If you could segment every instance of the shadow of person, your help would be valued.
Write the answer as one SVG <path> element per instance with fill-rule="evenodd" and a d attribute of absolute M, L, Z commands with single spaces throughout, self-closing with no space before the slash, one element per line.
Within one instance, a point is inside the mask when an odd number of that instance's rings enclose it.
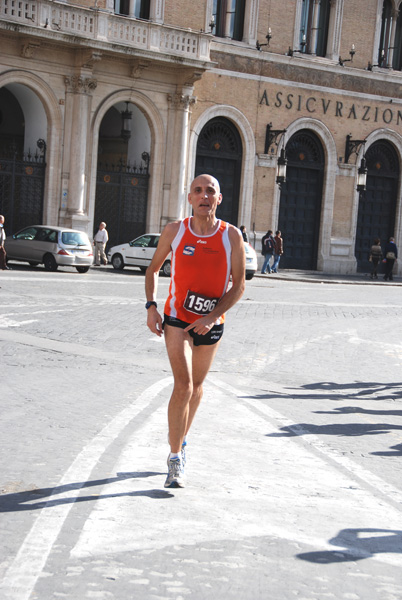
<path fill-rule="evenodd" d="M 362 528 L 358 529 L 347 529 L 341 530 L 337 536 L 328 542 L 335 546 L 339 546 L 339 549 L 331 551 L 316 551 L 298 554 L 296 557 L 302 560 L 314 563 L 326 564 L 362 560 L 373 556 L 380 553 L 402 553 L 402 530 L 392 530 L 372 528 Z"/>
<path fill-rule="evenodd" d="M 398 445 L 391 446 L 389 451 L 377 451 L 369 453 L 372 455 L 381 456 L 394 456 L 394 457 L 398 456 L 402 456 L 402 444 L 396 444 Z"/>
<path fill-rule="evenodd" d="M 105 494 L 78 495 L 80 490 L 100 486 L 105 486 L 128 479 L 142 479 L 156 476 L 165 475 L 165 473 L 153 472 L 127 472 L 123 473 L 117 473 L 116 477 L 105 479 L 71 483 L 55 487 L 36 489 L 32 489 L 24 491 L 0 495 L 0 512 L 9 512 L 28 511 L 41 509 L 45 507 L 48 508 L 65 504 L 72 504 L 76 502 L 87 502 L 102 499 L 119 497 L 124 496 L 130 496 L 134 497 L 143 496 L 153 499 L 165 499 L 174 497 L 172 493 L 159 489 L 151 489 L 128 492 Z M 77 491 L 76 495 L 65 497 L 55 497 L 69 493 Z"/>
<path fill-rule="evenodd" d="M 376 435 L 387 434 L 394 430 L 402 430 L 402 425 L 398 425 L 390 423 L 355 423 L 329 424 L 319 425 L 307 423 L 301 423 L 283 427 L 277 432 L 266 434 L 266 437 L 290 437 L 312 435 L 318 436 L 323 435 L 342 437 L 353 437 L 369 435 Z"/>

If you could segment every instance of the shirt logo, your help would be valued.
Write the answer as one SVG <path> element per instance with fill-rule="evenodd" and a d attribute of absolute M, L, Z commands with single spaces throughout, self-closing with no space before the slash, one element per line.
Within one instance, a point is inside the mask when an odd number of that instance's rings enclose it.
<path fill-rule="evenodd" d="M 190 256 L 194 255 L 195 250 L 195 246 L 192 246 L 188 245 L 184 247 L 183 252 L 184 255 L 188 255 Z"/>
<path fill-rule="evenodd" d="M 199 239 L 197 241 L 198 244 L 207 244 L 207 241 Z"/>

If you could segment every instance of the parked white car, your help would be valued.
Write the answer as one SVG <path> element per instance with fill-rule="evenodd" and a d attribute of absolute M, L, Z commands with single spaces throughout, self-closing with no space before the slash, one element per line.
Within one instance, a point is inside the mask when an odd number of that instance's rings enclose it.
<path fill-rule="evenodd" d="M 147 233 L 127 243 L 111 247 L 107 254 L 108 260 L 116 270 L 122 270 L 125 266 L 134 267 L 138 267 L 144 273 L 153 258 L 161 233 Z M 170 276 L 171 272 L 171 262 L 169 256 L 162 266 L 162 271 L 165 276 Z"/>
<path fill-rule="evenodd" d="M 125 266 L 134 267 L 138 267 L 144 274 L 154 255 L 161 233 L 147 233 L 125 244 L 114 246 L 109 249 L 107 254 L 108 260 L 116 270 L 122 270 Z M 257 256 L 255 250 L 250 244 L 245 242 L 246 262 L 246 271 L 245 276 L 247 280 L 252 279 L 257 269 Z M 170 276 L 171 272 L 170 254 L 163 264 L 161 270 L 165 276 Z"/>
<path fill-rule="evenodd" d="M 254 249 L 248 242 L 244 242 L 245 247 L 246 259 L 246 274 L 245 276 L 246 280 L 251 280 L 256 272 L 258 268 L 258 264 L 257 255 Z"/>

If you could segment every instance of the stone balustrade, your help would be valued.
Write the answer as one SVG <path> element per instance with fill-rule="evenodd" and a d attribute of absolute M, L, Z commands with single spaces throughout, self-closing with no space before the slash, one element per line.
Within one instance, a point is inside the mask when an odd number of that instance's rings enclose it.
<path fill-rule="evenodd" d="M 63 2 L 44 0 L 0 0 L 0 22 L 10 22 L 37 28 L 41 30 L 44 36 L 46 31 L 52 31 L 96 41 L 107 42 L 153 52 L 165 55 L 171 55 L 184 59 L 209 61 L 209 46 L 210 36 L 204 33 L 188 30 L 114 14 L 103 10 L 84 8 L 67 4 Z"/>

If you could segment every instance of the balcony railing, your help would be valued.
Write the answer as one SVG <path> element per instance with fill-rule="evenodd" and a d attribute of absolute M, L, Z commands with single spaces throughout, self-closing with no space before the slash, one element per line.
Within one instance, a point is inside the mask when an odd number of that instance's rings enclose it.
<path fill-rule="evenodd" d="M 45 31 L 53 31 L 85 38 L 89 40 L 108 42 L 168 55 L 179 56 L 186 59 L 209 61 L 209 36 L 205 33 L 190 31 L 156 23 L 134 19 L 104 11 L 84 8 L 47 0 L 0 0 L 0 21 L 4 21 L 36 27 L 46 36 Z"/>

